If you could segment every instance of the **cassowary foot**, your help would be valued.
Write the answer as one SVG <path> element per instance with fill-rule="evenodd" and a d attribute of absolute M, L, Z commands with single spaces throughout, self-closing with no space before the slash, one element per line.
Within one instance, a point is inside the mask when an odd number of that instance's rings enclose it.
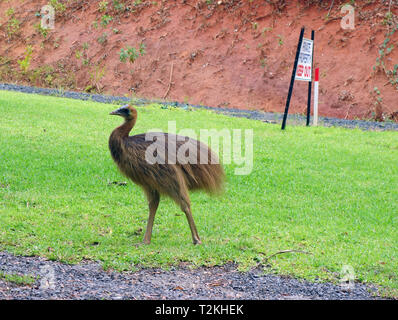
<path fill-rule="evenodd" d="M 151 240 L 145 239 L 143 239 L 142 244 L 145 245 L 149 245 L 151 242 Z"/>
<path fill-rule="evenodd" d="M 133 246 L 137 248 L 138 248 L 144 245 L 144 242 L 137 242 L 139 243 L 134 243 Z"/>

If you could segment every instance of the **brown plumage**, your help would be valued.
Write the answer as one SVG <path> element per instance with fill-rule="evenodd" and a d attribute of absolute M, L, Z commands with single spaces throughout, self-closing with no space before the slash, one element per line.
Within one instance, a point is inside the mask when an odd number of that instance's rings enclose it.
<path fill-rule="evenodd" d="M 194 245 L 201 243 L 193 218 L 190 205 L 189 190 L 202 189 L 209 193 L 217 193 L 221 192 L 224 179 L 224 172 L 222 167 L 218 162 L 218 158 L 207 145 L 191 138 L 165 133 L 155 133 L 157 139 L 147 141 L 144 134 L 129 136 L 129 133 L 137 121 L 137 110 L 131 106 L 125 105 L 109 114 L 122 116 L 125 120 L 124 124 L 116 128 L 109 137 L 109 148 L 112 156 L 120 171 L 143 189 L 148 200 L 149 212 L 149 217 L 144 238 L 145 245 L 150 243 L 154 219 L 161 195 L 166 195 L 175 201 L 186 215 L 191 231 Z M 154 163 L 148 162 L 146 158 L 146 150 L 156 142 L 156 150 L 154 154 L 158 161 Z M 181 150 L 187 160 L 183 161 L 177 156 L 180 147 L 196 151 L 191 153 L 185 149 Z M 208 161 L 201 160 L 208 159 Z"/>

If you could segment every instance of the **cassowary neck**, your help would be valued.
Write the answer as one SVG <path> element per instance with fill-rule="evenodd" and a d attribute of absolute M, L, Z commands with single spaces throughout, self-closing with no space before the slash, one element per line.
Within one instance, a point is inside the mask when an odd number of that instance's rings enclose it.
<path fill-rule="evenodd" d="M 136 121 L 135 119 L 130 119 L 132 120 L 127 120 L 120 126 L 115 129 L 112 133 L 109 140 L 109 148 L 112 156 L 114 160 L 118 163 L 120 162 L 123 154 L 123 142 L 122 144 L 123 139 L 127 138 L 128 137 L 131 130 L 134 126 Z"/>
<path fill-rule="evenodd" d="M 124 138 L 128 137 L 130 132 L 134 126 L 136 121 L 134 118 L 133 119 L 127 120 L 120 126 L 114 130 L 114 134 L 115 132 L 117 136 L 119 138 Z"/>

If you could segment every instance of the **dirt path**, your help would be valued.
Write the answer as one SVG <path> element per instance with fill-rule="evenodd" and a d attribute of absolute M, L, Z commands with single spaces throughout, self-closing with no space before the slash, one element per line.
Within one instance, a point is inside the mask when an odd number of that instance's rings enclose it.
<path fill-rule="evenodd" d="M 328 283 L 312 283 L 291 278 L 266 274 L 261 270 L 255 269 L 245 273 L 238 272 L 233 264 L 218 267 L 206 268 L 202 267 L 192 270 L 185 268 L 174 268 L 169 271 L 158 269 L 143 269 L 137 272 L 124 273 L 104 271 L 98 263 L 91 262 L 72 265 L 51 261 L 38 257 L 26 257 L 16 256 L 6 252 L 0 252 L 0 272 L 10 274 L 31 275 L 38 278 L 32 286 L 20 286 L 0 280 L 0 299 L 117 299 L 206 299 L 244 299 L 248 300 L 289 299 L 301 300 L 306 299 L 331 299 L 335 300 L 378 299 L 373 293 L 377 292 L 375 288 L 356 283 L 349 291 L 341 286 Z"/>

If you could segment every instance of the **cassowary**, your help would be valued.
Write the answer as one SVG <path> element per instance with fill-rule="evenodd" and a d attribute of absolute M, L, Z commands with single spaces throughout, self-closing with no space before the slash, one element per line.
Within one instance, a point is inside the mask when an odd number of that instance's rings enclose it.
<path fill-rule="evenodd" d="M 143 241 L 146 245 L 150 243 L 154 219 L 161 195 L 167 195 L 176 202 L 185 214 L 191 231 L 194 244 L 200 244 L 201 240 L 195 225 L 190 206 L 189 190 L 200 189 L 212 194 L 221 192 L 225 175 L 222 167 L 219 163 L 217 155 L 205 144 L 190 138 L 167 133 L 155 133 L 157 140 L 146 138 L 146 134 L 128 136 L 137 119 L 137 112 L 135 108 L 129 105 L 125 105 L 109 114 L 124 117 L 124 123 L 112 132 L 109 139 L 109 148 L 113 159 L 122 173 L 143 189 L 148 200 L 149 216 Z M 156 157 L 164 161 L 147 161 L 146 154 L 149 147 L 156 142 Z M 183 157 L 177 155 L 180 147 L 184 147 Z"/>

